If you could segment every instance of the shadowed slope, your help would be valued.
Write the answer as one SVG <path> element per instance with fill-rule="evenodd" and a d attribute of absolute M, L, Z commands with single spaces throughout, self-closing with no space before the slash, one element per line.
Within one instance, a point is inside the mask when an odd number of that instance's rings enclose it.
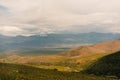
<path fill-rule="evenodd" d="M 118 52 L 117 52 L 113 54 L 111 54 L 100 59 L 92 65 L 90 66 L 89 67 L 87 71 L 89 73 L 95 74 L 98 75 L 102 75 L 115 76 L 120 77 L 120 51 Z"/>

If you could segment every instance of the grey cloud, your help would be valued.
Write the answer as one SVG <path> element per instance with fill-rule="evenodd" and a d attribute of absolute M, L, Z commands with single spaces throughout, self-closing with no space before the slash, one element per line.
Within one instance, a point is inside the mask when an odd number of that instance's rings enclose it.
<path fill-rule="evenodd" d="M 81 32 L 91 32 L 95 31 L 100 32 L 114 32 L 112 33 L 120 32 L 120 31 L 117 31 L 120 29 L 119 24 L 120 26 L 120 4 L 119 6 L 120 1 L 118 0 L 35 0 L 0 0 L 0 7 L 0 11 L 4 12 L 3 15 L 0 16 L 0 34 L 13 36 L 20 35 L 25 35 L 25 36 L 37 34 L 43 34 L 58 33 L 63 31 L 74 32 L 74 33 Z M 5 11 L 11 11 L 11 15 L 7 15 L 10 14 Z M 81 25 L 76 27 L 75 26 L 72 25 Z M 12 29 L 10 30 L 8 32 L 8 29 Z"/>

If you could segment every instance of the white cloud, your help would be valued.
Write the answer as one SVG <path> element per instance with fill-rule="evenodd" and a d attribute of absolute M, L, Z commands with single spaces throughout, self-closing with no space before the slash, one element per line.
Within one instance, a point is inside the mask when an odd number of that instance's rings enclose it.
<path fill-rule="evenodd" d="M 0 28 L 0 34 L 2 34 L 8 36 L 13 36 L 18 35 L 22 32 L 23 32 L 19 27 L 9 26 L 3 26 L 1 27 Z"/>
<path fill-rule="evenodd" d="M 72 32 L 83 32 L 81 31 L 90 32 L 94 31 L 103 32 L 111 32 L 115 33 L 118 32 L 120 33 L 119 29 L 120 21 L 120 0 L 0 0 L 0 5 L 8 9 L 10 13 L 9 13 L 5 11 L 5 14 L 0 16 L 0 34 L 8 35 L 12 36 L 19 35 L 26 35 L 41 34 L 45 34 L 56 33 L 62 31 L 69 31 L 75 30 Z M 2 10 L 2 12 L 5 10 L 1 9 L 3 10 L 0 9 L 0 13 Z M 78 25 L 78 27 L 77 28 L 73 25 Z M 108 26 L 110 27 L 106 27 L 106 25 Z"/>

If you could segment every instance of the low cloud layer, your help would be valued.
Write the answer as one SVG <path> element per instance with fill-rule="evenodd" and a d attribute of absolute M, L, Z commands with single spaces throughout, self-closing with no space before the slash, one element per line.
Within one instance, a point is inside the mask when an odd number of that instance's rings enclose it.
<path fill-rule="evenodd" d="M 73 33 L 88 32 L 95 32 L 93 31 L 100 32 L 105 32 L 120 33 L 120 0 L 0 0 L 0 34 L 10 36 L 22 35 L 26 36 L 35 35 L 41 35 L 45 34 L 69 32 Z"/>

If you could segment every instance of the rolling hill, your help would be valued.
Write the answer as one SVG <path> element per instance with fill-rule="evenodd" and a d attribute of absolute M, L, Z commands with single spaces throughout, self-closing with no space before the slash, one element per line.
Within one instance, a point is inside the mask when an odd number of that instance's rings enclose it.
<path fill-rule="evenodd" d="M 94 45 L 81 46 L 75 49 L 73 49 L 69 51 L 63 52 L 62 55 L 65 56 L 72 57 L 79 56 L 80 57 L 92 55 L 96 54 L 109 53 L 115 52 L 120 50 L 120 39 L 119 39 L 117 40 L 116 40 L 104 42 L 93 44 Z"/>

